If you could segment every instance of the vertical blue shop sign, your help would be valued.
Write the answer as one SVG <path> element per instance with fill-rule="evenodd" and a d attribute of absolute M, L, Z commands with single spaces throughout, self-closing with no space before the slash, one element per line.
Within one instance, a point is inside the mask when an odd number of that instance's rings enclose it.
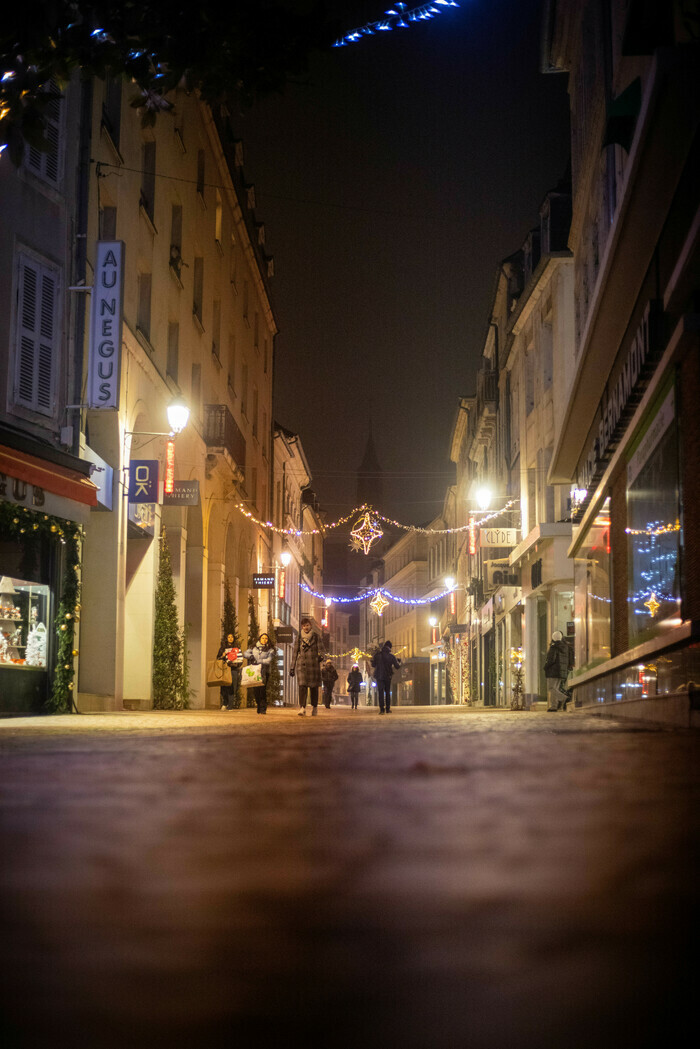
<path fill-rule="evenodd" d="M 158 503 L 159 464 L 159 460 L 131 460 L 129 466 L 129 503 Z"/>

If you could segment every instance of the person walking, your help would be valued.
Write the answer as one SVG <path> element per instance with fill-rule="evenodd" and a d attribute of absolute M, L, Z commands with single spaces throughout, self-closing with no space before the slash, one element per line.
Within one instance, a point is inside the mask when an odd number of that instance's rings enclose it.
<path fill-rule="evenodd" d="M 359 694 L 362 681 L 362 674 L 357 663 L 354 663 L 347 679 L 347 687 L 351 702 L 351 709 L 358 709 Z"/>
<path fill-rule="evenodd" d="M 267 684 L 273 659 L 275 655 L 275 649 L 271 644 L 267 633 L 262 633 L 254 646 L 245 651 L 244 656 L 252 664 L 260 664 L 263 684 L 254 688 L 257 711 L 258 714 L 266 714 L 267 706 Z"/>
<path fill-rule="evenodd" d="M 329 656 L 322 666 L 321 671 L 323 698 L 323 702 L 326 709 L 330 709 L 332 701 L 333 691 L 335 683 L 338 679 L 338 673 Z"/>
<path fill-rule="evenodd" d="M 312 710 L 312 716 L 317 716 L 318 690 L 322 682 L 320 664 L 325 655 L 321 638 L 313 629 L 310 619 L 305 617 L 301 620 L 299 633 L 295 643 L 291 667 L 289 673 L 291 677 L 297 677 L 299 689 L 300 716 L 306 716 L 307 695 L 310 699 Z"/>
<path fill-rule="evenodd" d="M 377 683 L 379 711 L 380 715 L 391 712 L 391 682 L 394 670 L 400 667 L 401 661 L 393 655 L 391 641 L 386 640 L 380 650 L 376 652 L 372 659 L 372 665 L 375 670 L 375 678 Z"/>
<path fill-rule="evenodd" d="M 555 630 L 552 635 L 552 640 L 545 658 L 544 670 L 547 681 L 547 712 L 555 712 L 561 709 L 565 710 L 570 697 L 566 687 L 566 681 L 574 662 L 572 649 L 568 642 L 564 639 L 561 631 Z"/>
<path fill-rule="evenodd" d="M 229 710 L 235 703 L 240 680 L 240 673 L 243 662 L 243 655 L 240 648 L 236 646 L 233 633 L 228 633 L 222 641 L 216 659 L 225 662 L 231 672 L 231 685 L 222 685 L 220 689 L 221 705 L 221 710 Z"/>

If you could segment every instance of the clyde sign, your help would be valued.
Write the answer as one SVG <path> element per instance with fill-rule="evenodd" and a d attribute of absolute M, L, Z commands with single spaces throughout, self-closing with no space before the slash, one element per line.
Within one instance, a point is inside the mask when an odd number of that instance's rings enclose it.
<path fill-rule="evenodd" d="M 480 530 L 480 544 L 481 548 L 501 548 L 516 547 L 518 540 L 518 529 L 513 528 L 483 527 Z"/>

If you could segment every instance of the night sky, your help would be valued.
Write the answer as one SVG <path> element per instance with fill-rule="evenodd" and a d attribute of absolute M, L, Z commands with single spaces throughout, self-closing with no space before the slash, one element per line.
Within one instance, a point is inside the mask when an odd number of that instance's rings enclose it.
<path fill-rule="evenodd" d="M 276 344 L 275 412 L 277 421 L 300 435 L 322 507 L 334 518 L 355 505 L 356 471 L 363 454 L 371 420 L 378 457 L 385 474 L 385 506 L 375 508 L 406 523 L 425 523 L 440 511 L 446 485 L 450 483 L 449 443 L 459 397 L 472 393 L 487 326 L 487 313 L 497 264 L 520 246 L 537 219 L 540 202 L 565 171 L 569 145 L 568 101 L 565 76 L 540 74 L 541 10 L 538 0 L 463 0 L 461 7 L 407 29 L 378 34 L 314 57 L 306 83 L 289 86 L 284 96 L 262 101 L 240 118 L 247 180 L 255 183 L 257 219 L 265 222 L 267 251 L 274 255 L 273 304 L 280 332 Z M 389 3 L 331 4 L 345 33 L 381 16 Z"/>

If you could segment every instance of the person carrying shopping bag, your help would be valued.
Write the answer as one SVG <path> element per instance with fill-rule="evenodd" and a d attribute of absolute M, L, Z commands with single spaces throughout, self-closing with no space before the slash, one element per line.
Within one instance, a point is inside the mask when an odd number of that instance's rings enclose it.
<path fill-rule="evenodd" d="M 216 659 L 224 662 L 231 672 L 231 684 L 221 686 L 220 690 L 221 704 L 220 710 L 228 710 L 234 707 L 240 681 L 240 673 L 243 662 L 243 655 L 240 649 L 236 645 L 233 633 L 228 633 L 222 641 Z"/>
<path fill-rule="evenodd" d="M 261 666 L 262 684 L 254 688 L 256 704 L 258 714 L 266 714 L 267 706 L 267 684 L 273 659 L 275 655 L 275 649 L 271 644 L 267 633 L 262 633 L 255 645 L 244 652 L 244 656 L 250 663 Z"/>

